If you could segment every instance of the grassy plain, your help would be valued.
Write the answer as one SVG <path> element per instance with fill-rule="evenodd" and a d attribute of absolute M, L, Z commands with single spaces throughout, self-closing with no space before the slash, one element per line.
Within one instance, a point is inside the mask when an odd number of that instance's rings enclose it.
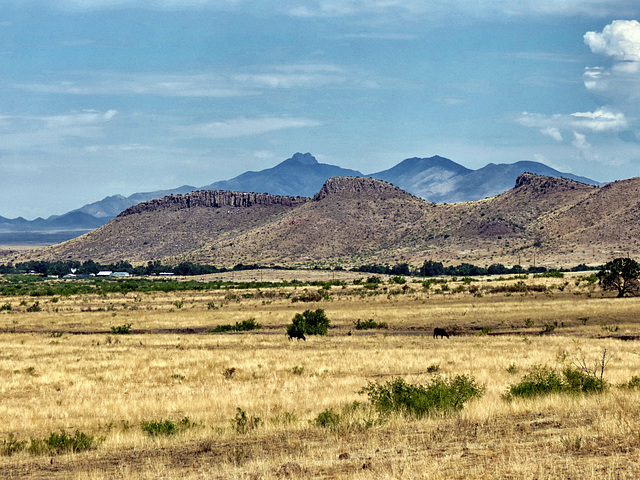
<path fill-rule="evenodd" d="M 281 287 L 257 290 L 219 290 L 167 293 L 139 293 L 53 297 L 2 297 L 0 305 L 11 305 L 0 312 L 0 429 L 0 478 L 148 479 L 169 478 L 314 478 L 405 479 L 500 478 L 509 479 L 604 478 L 640 478 L 640 389 L 618 388 L 639 374 L 640 298 L 615 299 L 603 294 L 595 284 L 578 277 L 540 278 L 448 282 L 424 287 L 422 283 L 382 284 L 375 289 L 351 283 L 322 290 L 326 298 L 317 302 L 293 301 L 318 291 L 318 287 Z M 383 419 L 367 406 L 367 396 L 358 392 L 370 382 L 383 382 L 400 377 L 411 383 L 429 382 L 436 374 L 449 378 L 459 374 L 471 375 L 487 388 L 483 396 L 468 403 L 460 413 L 419 419 L 396 416 Z M 560 395 L 505 401 L 502 394 L 535 365 L 543 364 L 560 369 L 572 365 L 597 366 L 605 350 L 609 359 L 604 376 L 611 386 L 603 395 Z M 94 450 L 62 454 L 33 454 L 27 447 L 10 452 L 11 442 L 28 442 L 62 432 L 83 432 L 101 441 Z M 285 327 L 297 312 L 323 307 L 332 324 L 327 337 L 310 337 L 306 342 L 286 340 Z M 240 322 L 254 317 L 264 328 L 250 332 L 215 334 L 208 331 L 219 325 Z M 167 421 L 181 427 L 175 434 L 150 436 L 142 429 L 146 423 Z M 327 408 L 342 415 L 339 424 L 321 427 L 314 420 Z M 355 330 L 357 319 L 388 323 L 388 330 Z M 434 325 L 452 332 L 451 339 L 432 339 Z M 131 324 L 131 334 L 113 334 L 111 328 Z M 26 311 L 37 300 L 42 311 Z"/>

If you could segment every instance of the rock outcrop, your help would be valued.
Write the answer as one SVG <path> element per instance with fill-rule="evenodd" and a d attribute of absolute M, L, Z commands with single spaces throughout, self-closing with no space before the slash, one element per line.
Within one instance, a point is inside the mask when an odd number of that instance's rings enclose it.
<path fill-rule="evenodd" d="M 165 209 L 174 211 L 198 207 L 215 208 L 238 207 L 266 206 L 277 205 L 285 207 L 294 207 L 302 204 L 310 199 L 303 197 L 279 196 L 261 193 L 249 193 L 215 190 L 217 191 L 197 191 L 182 195 L 172 195 L 138 204 L 127 209 L 117 216 L 124 217 L 134 214 Z"/>

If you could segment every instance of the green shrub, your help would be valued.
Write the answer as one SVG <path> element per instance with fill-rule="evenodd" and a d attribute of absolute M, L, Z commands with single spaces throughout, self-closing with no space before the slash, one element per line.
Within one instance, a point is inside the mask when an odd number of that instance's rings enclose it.
<path fill-rule="evenodd" d="M 151 437 L 166 436 L 172 435 L 178 432 L 178 428 L 175 423 L 169 420 L 163 421 L 143 421 L 141 425 L 142 431 Z"/>
<path fill-rule="evenodd" d="M 114 334 L 130 334 L 131 332 L 131 328 L 132 324 L 122 324 L 124 325 L 116 326 L 112 326 L 111 329 L 111 333 Z"/>
<path fill-rule="evenodd" d="M 212 329 L 208 330 L 208 332 L 213 333 L 220 333 L 234 331 L 249 331 L 263 328 L 261 324 L 256 322 L 255 318 L 252 317 L 247 320 L 241 321 L 243 322 L 238 322 L 234 325 L 226 324 L 228 325 L 220 325 Z"/>
<path fill-rule="evenodd" d="M 177 423 L 177 424 L 169 420 L 159 421 L 143 421 L 141 424 L 141 428 L 143 432 L 152 437 L 167 436 L 173 435 L 184 431 L 194 426 L 194 423 L 187 417 L 185 417 Z"/>
<path fill-rule="evenodd" d="M 569 367 L 565 368 L 560 375 L 555 369 L 545 366 L 535 365 L 530 372 L 523 376 L 520 382 L 509 386 L 507 394 L 503 397 L 509 401 L 514 397 L 531 397 L 556 393 L 599 393 L 607 389 L 607 384 L 602 377 L 598 378 L 595 374 L 582 370 Z"/>
<path fill-rule="evenodd" d="M 320 413 L 315 419 L 314 422 L 317 426 L 325 428 L 334 428 L 339 426 L 341 419 L 340 415 L 329 408 Z"/>
<path fill-rule="evenodd" d="M 568 367 L 563 370 L 565 388 L 568 392 L 577 393 L 599 393 L 604 391 L 607 386 L 604 380 L 593 375 L 580 370 Z"/>
<path fill-rule="evenodd" d="M 406 279 L 402 276 L 394 276 L 390 278 L 389 279 L 389 283 L 392 284 L 404 284 L 406 283 Z"/>
<path fill-rule="evenodd" d="M 555 370 L 549 367 L 537 365 L 533 367 L 532 371 L 523 376 L 520 382 L 509 387 L 507 398 L 518 397 L 530 397 L 554 393 L 560 393 L 563 389 L 563 385 L 562 380 Z"/>
<path fill-rule="evenodd" d="M 633 376 L 629 382 L 618 385 L 620 387 L 618 388 L 636 389 L 640 389 L 640 377 L 636 376 Z"/>
<path fill-rule="evenodd" d="M 29 306 L 26 310 L 28 312 L 40 312 L 42 309 L 39 304 L 39 301 L 36 301 L 33 305 Z"/>
<path fill-rule="evenodd" d="M 326 335 L 330 322 L 323 309 L 318 309 L 314 311 L 306 310 L 301 314 L 297 313 L 294 317 L 291 324 L 287 326 L 287 332 L 290 336 L 294 333 L 301 333 L 307 335 Z"/>
<path fill-rule="evenodd" d="M 411 415 L 418 418 L 439 413 L 449 413 L 457 411 L 463 408 L 465 402 L 473 398 L 481 396 L 484 392 L 484 387 L 477 384 L 474 378 L 464 375 L 459 375 L 448 381 L 439 376 L 432 379 L 431 383 L 424 385 L 418 385 L 408 384 L 401 378 L 389 381 L 383 385 L 376 383 L 370 383 L 359 392 L 367 394 L 372 405 L 381 415 L 395 414 Z"/>
<path fill-rule="evenodd" d="M 236 411 L 236 415 L 232 423 L 234 426 L 237 433 L 244 434 L 248 433 L 253 430 L 259 427 L 262 421 L 259 417 L 248 416 L 246 412 L 239 407 L 237 407 Z"/>
<path fill-rule="evenodd" d="M 6 303 L 0 306 L 0 311 L 11 311 L 12 309 L 12 305 L 8 303 Z"/>
<path fill-rule="evenodd" d="M 356 330 L 377 329 L 387 329 L 389 325 L 385 322 L 377 322 L 371 319 L 364 321 L 358 319 L 354 324 Z"/>
<path fill-rule="evenodd" d="M 63 431 L 59 433 L 52 433 L 47 439 L 31 439 L 28 451 L 33 454 L 42 455 L 52 455 L 66 453 L 72 453 L 95 449 L 105 438 L 97 439 L 93 436 L 78 431 L 72 436 Z"/>

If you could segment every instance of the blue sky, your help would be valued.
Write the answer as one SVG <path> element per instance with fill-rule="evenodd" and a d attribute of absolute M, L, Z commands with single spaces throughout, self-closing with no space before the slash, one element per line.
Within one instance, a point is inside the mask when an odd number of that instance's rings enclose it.
<path fill-rule="evenodd" d="M 386 169 L 409 157 L 444 156 L 469 168 L 527 160 L 540 161 L 557 169 L 605 181 L 640 176 L 640 4 L 633 0 L 213 0 L 0 0 L 0 216 L 32 218 L 60 214 L 110 195 L 171 188 L 186 184 L 201 186 L 251 170 L 268 169 L 299 151 L 313 153 L 319 161 L 371 173 Z"/>

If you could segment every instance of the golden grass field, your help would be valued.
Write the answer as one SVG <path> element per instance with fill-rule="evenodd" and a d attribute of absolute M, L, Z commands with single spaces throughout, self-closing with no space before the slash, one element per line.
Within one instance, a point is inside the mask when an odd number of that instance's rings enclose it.
<path fill-rule="evenodd" d="M 375 292 L 356 285 L 334 286 L 328 291 L 329 299 L 318 302 L 292 302 L 291 298 L 319 287 L 284 287 L 255 291 L 219 290 L 192 292 L 38 298 L 42 312 L 26 312 L 36 298 L 4 297 L 0 301 L 13 307 L 0 313 L 0 419 L 0 478 L 77 479 L 218 479 L 328 478 L 343 479 L 521 479 L 594 478 L 613 479 L 640 478 L 640 390 L 617 387 L 640 374 L 639 324 L 640 298 L 617 299 L 577 276 L 561 278 L 527 278 L 527 285 L 545 285 L 548 292 L 490 293 L 488 289 L 522 280 L 449 282 L 450 291 L 441 292 L 441 284 L 424 289 L 422 283 L 382 284 Z M 365 425 L 376 414 L 363 408 L 349 413 L 349 404 L 368 401 L 359 391 L 370 382 L 385 382 L 400 376 L 410 383 L 429 382 L 436 366 L 443 377 L 468 374 L 487 387 L 483 397 L 470 401 L 460 413 L 420 419 L 397 416 Z M 584 361 L 594 366 L 605 350 L 609 362 L 604 375 L 611 386 L 604 394 L 560 395 L 505 401 L 501 395 L 536 363 L 558 368 Z M 72 454 L 40 455 L 24 450 L 7 455 L 7 442 L 40 439 L 61 431 L 78 431 L 104 439 L 95 449 Z M 296 313 L 323 307 L 332 324 L 327 336 L 289 342 L 284 331 Z M 151 437 L 142 431 L 143 422 L 168 420 L 177 424 L 186 417 L 188 428 L 169 436 Z M 208 329 L 253 318 L 264 327 L 253 332 L 210 334 Z M 335 428 L 319 427 L 313 420 L 328 407 L 343 414 L 343 422 Z M 256 428 L 238 429 L 237 409 L 262 420 Z M 386 330 L 354 330 L 357 319 L 389 323 Z M 456 333 L 446 340 L 431 337 L 435 325 Z M 132 334 L 114 335 L 110 327 L 131 324 Z M 557 328 L 541 336 L 544 326 L 556 322 Z"/>

